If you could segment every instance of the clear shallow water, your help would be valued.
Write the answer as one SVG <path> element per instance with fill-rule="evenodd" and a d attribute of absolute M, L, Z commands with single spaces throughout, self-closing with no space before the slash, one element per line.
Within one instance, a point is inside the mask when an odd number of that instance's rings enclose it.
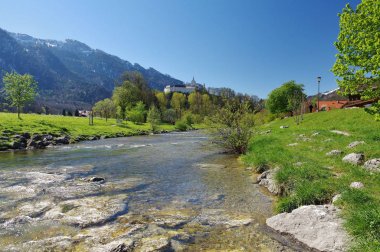
<path fill-rule="evenodd" d="M 219 250 L 278 251 L 291 251 L 292 245 L 286 241 L 285 247 L 276 241 L 264 225 L 266 218 L 272 215 L 272 199 L 263 193 L 253 181 L 249 173 L 237 161 L 235 156 L 220 154 L 220 149 L 210 143 L 204 134 L 197 132 L 187 132 L 148 136 L 108 139 L 52 148 L 47 150 L 27 152 L 8 152 L 0 153 L 0 200 L 1 220 L 3 228 L 0 234 L 0 244 L 4 247 L 14 245 L 18 248 L 25 242 L 64 235 L 75 238 L 89 228 L 106 226 L 115 226 L 114 232 L 124 225 L 140 224 L 148 227 L 139 237 L 162 235 L 166 237 L 167 233 L 181 231 L 192 237 L 185 242 L 181 240 L 182 250 L 195 251 L 212 249 Z M 62 215 L 69 213 L 77 217 L 70 208 L 81 209 L 82 205 L 75 206 L 76 202 L 87 198 L 100 202 L 106 197 L 105 206 L 111 204 L 106 200 L 121 200 L 122 208 L 96 223 L 83 222 L 79 224 L 65 220 Z M 31 214 L 24 211 L 25 204 L 36 204 L 42 201 L 48 205 L 29 221 L 16 225 L 12 222 L 17 216 Z M 163 218 L 177 217 L 182 214 L 188 218 L 181 225 L 166 227 L 162 230 L 149 231 L 161 223 Z M 83 180 L 93 176 L 106 178 L 105 184 L 94 185 Z M 51 183 L 42 182 L 38 176 L 42 174 L 52 174 L 60 178 L 53 177 Z M 244 224 L 232 227 L 224 221 L 251 220 Z M 74 249 L 85 240 L 76 240 L 75 244 L 69 246 L 70 250 Z M 61 210 L 59 218 L 51 217 L 54 209 Z M 21 173 L 30 174 L 22 178 Z M 84 205 L 82 209 L 88 209 L 88 205 Z M 58 187 L 63 189 L 57 192 Z"/>

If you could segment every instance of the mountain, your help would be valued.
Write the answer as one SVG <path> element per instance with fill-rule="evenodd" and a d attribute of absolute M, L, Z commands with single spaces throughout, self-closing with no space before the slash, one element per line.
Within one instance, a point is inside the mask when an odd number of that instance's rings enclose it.
<path fill-rule="evenodd" d="M 94 102 L 111 96 L 115 83 L 124 71 L 139 71 L 144 77 L 151 88 L 161 90 L 167 85 L 179 84 L 183 84 L 183 82 L 161 73 L 153 68 L 146 69 L 138 64 L 132 64 L 113 55 L 108 54 L 100 50 L 91 48 L 87 45 L 81 42 L 69 39 L 62 41 L 38 39 L 24 34 L 11 33 L 4 30 L 0 29 L 0 74 L 1 80 L 5 70 L 7 72 L 14 70 L 20 74 L 29 73 L 39 82 L 39 105 L 47 105 L 53 109 L 57 110 L 63 108 L 89 108 Z"/>
<path fill-rule="evenodd" d="M 329 101 L 338 100 L 342 101 L 345 100 L 349 100 L 349 98 L 341 95 L 338 93 L 340 89 L 338 88 L 335 89 L 321 93 L 320 94 L 319 99 L 322 101 Z M 311 100 L 317 97 L 317 95 L 313 95 L 308 97 L 308 100 Z"/>

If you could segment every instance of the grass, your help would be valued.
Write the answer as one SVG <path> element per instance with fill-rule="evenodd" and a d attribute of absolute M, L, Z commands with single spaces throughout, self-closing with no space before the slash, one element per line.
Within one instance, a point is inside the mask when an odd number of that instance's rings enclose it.
<path fill-rule="evenodd" d="M 128 121 L 125 121 L 119 124 L 116 123 L 115 119 L 110 119 L 107 121 L 101 118 L 94 118 L 94 125 L 90 127 L 88 118 L 78 117 L 72 117 L 56 115 L 21 114 L 22 120 L 17 119 L 17 114 L 11 113 L 0 113 L 0 135 L 6 135 L 19 134 L 27 132 L 31 134 L 69 135 L 73 139 L 80 137 L 96 136 L 115 137 L 121 134 L 127 136 L 136 135 L 150 131 L 150 125 L 146 123 L 144 124 L 138 125 Z M 166 124 L 162 124 L 157 128 L 160 130 L 172 131 L 176 130 L 174 125 Z M 202 127 L 202 125 L 193 125 L 194 128 Z M 2 144 L 0 139 L 0 145 Z"/>
<path fill-rule="evenodd" d="M 288 212 L 302 205 L 330 203 L 333 196 L 337 194 L 342 194 L 341 199 L 335 203 L 342 208 L 342 215 L 345 220 L 346 229 L 354 237 L 355 241 L 352 247 L 352 251 L 380 251 L 380 173 L 371 173 L 358 166 L 351 165 L 342 162 L 342 156 L 353 152 L 365 154 L 365 159 L 380 158 L 380 122 L 376 122 L 372 116 L 365 113 L 363 109 L 352 109 L 350 110 L 334 110 L 326 112 L 306 114 L 301 124 L 297 126 L 292 118 L 274 121 L 257 128 L 257 133 L 250 143 L 248 154 L 242 157 L 245 163 L 258 167 L 268 166 L 281 168 L 276 175 L 276 181 L 282 188 L 283 192 L 276 204 L 276 212 Z M 361 181 L 364 185 L 363 189 L 350 189 L 349 184 L 355 181 Z M 334 149 L 343 150 L 343 155 L 327 157 L 326 153 Z M 348 144 L 354 141 L 365 141 L 365 143 L 352 149 L 347 148 Z M 331 130 L 339 130 L 349 132 L 350 136 L 339 135 L 331 132 Z M 280 129 L 280 125 L 288 125 L 288 129 Z M 271 133 L 266 134 L 259 134 L 270 129 Z M 292 143 L 299 143 L 295 146 L 287 146 Z M 299 162 L 303 163 L 299 166 L 294 165 Z M 316 132 L 320 133 L 313 136 Z"/>

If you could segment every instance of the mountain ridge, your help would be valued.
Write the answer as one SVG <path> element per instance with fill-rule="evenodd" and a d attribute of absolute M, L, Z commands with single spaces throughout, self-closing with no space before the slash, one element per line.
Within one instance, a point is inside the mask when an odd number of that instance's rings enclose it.
<path fill-rule="evenodd" d="M 0 28 L 0 75 L 1 79 L 5 72 L 15 71 L 21 74 L 28 73 L 34 76 L 39 84 L 40 102 L 58 109 L 66 104 L 77 107 L 79 103 L 81 107 L 90 108 L 93 103 L 99 100 L 110 96 L 115 85 L 124 71 L 139 71 L 144 77 L 151 88 L 161 90 L 167 85 L 178 84 L 182 84 L 183 82 L 168 75 L 164 74 L 153 68 L 145 68 L 137 63 L 133 64 L 114 55 L 109 54 L 99 49 L 94 49 L 82 42 L 72 39 L 67 39 L 64 41 L 49 39 L 39 39 L 26 34 L 16 33 L 9 32 Z"/>

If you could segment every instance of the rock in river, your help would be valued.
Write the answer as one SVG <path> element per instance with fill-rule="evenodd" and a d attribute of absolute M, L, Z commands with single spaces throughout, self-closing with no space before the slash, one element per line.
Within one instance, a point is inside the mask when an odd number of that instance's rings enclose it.
<path fill-rule="evenodd" d="M 55 220 L 59 220 L 64 223 L 75 226 L 85 227 L 97 224 L 101 224 L 106 222 L 116 214 L 123 211 L 125 207 L 124 197 L 116 195 L 117 196 L 100 196 L 88 197 L 77 199 L 64 201 L 60 203 L 45 214 L 46 218 Z"/>
<path fill-rule="evenodd" d="M 290 213 L 281 213 L 266 220 L 266 225 L 283 234 L 287 234 L 292 236 L 309 247 L 321 251 L 331 252 L 334 251 L 347 251 L 350 241 L 350 239 L 343 227 L 343 220 L 339 218 L 339 209 L 331 205 L 310 205 L 306 206 L 302 206 L 294 210 Z"/>

